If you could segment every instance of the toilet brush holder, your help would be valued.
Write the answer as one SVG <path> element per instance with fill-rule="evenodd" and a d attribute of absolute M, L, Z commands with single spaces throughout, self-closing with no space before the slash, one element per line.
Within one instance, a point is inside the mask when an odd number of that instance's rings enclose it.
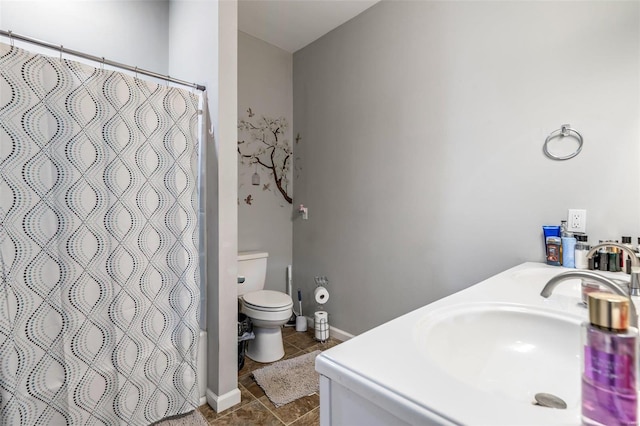
<path fill-rule="evenodd" d="M 296 317 L 296 331 L 301 332 L 306 332 L 307 330 L 307 318 L 301 315 Z"/>

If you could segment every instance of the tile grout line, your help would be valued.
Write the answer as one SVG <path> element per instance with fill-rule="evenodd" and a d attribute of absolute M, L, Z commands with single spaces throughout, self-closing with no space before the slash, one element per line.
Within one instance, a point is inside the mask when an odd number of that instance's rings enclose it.
<path fill-rule="evenodd" d="M 251 394 L 252 398 L 257 401 L 261 405 L 270 413 L 284 425 L 286 426 L 288 424 L 282 419 L 274 412 L 267 406 L 260 401 L 260 398 L 258 398 L 252 393 L 238 381 L 238 386 L 240 387 L 241 386 Z M 249 372 L 251 373 L 247 373 L 247 375 L 243 375 L 242 377 L 253 374 L 253 372 Z"/>
<path fill-rule="evenodd" d="M 264 408 L 278 419 L 283 425 L 287 426 L 288 424 L 282 419 L 274 412 L 267 406 L 258 399 L 257 400 Z M 266 398 L 266 393 L 265 396 Z M 268 400 L 268 397 L 267 398 Z"/>
<path fill-rule="evenodd" d="M 252 393 L 252 395 L 268 412 L 272 414 L 285 426 L 291 425 L 302 417 L 307 414 L 314 410 L 311 410 L 298 417 L 291 422 L 290 423 L 286 423 L 281 417 L 279 417 L 277 413 L 272 410 L 259 399 L 261 398 L 256 398 Z M 297 351 L 299 352 L 304 352 L 305 350 L 298 347 L 290 343 L 287 343 L 291 346 L 299 350 Z M 267 395 L 263 395 L 269 400 Z M 253 372 L 249 373 L 247 374 L 253 374 Z"/>
<path fill-rule="evenodd" d="M 309 411 L 303 415 L 301 416 L 297 419 L 295 420 L 297 421 L 313 412 L 317 410 L 318 410 L 318 412 L 320 407 L 318 406 Z M 295 423 L 295 421 L 291 423 L 291 424 Z"/>

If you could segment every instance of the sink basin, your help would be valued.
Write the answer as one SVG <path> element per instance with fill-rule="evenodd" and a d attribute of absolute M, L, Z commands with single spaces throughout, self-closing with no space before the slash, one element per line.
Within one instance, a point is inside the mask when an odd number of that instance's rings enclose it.
<path fill-rule="evenodd" d="M 423 360 L 435 366 L 454 379 L 480 391 L 492 394 L 508 401 L 531 405 L 536 393 L 550 393 L 566 401 L 569 410 L 580 408 L 580 320 L 567 315 L 534 307 L 499 303 L 485 303 L 481 304 L 465 303 L 430 312 L 416 324 L 413 335 Z"/>

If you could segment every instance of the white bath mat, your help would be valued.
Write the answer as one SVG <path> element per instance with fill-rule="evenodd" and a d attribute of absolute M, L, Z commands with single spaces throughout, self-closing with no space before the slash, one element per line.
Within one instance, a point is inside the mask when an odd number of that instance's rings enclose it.
<path fill-rule="evenodd" d="M 322 352 L 318 350 L 308 354 L 302 355 L 295 358 L 279 361 L 267 366 L 254 371 L 253 375 L 256 382 L 264 391 L 266 395 L 277 408 L 290 402 L 318 391 L 319 387 L 319 376 L 315 369 L 315 357 Z"/>

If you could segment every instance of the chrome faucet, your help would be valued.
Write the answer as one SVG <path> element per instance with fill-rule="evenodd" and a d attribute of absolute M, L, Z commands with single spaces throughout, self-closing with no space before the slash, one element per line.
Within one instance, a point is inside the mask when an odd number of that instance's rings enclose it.
<path fill-rule="evenodd" d="M 630 293 L 622 286 L 613 280 L 591 271 L 581 270 L 579 271 L 570 271 L 559 274 L 550 279 L 546 284 L 540 294 L 546 298 L 550 297 L 556 286 L 561 282 L 566 280 L 587 278 L 596 281 L 603 286 L 615 293 L 622 296 L 629 297 Z M 638 318 L 633 300 L 629 299 L 629 305 L 630 325 L 637 328 L 638 324 Z M 605 245 L 596 246 L 596 248 Z"/>
<path fill-rule="evenodd" d="M 633 296 L 640 296 L 640 259 L 638 259 L 637 254 L 630 248 L 620 244 L 611 242 L 604 242 L 606 243 L 599 244 L 591 248 L 587 254 L 587 259 L 592 259 L 597 250 L 601 248 L 612 247 L 618 248 L 629 255 L 631 262 L 631 272 L 628 295 Z"/>

